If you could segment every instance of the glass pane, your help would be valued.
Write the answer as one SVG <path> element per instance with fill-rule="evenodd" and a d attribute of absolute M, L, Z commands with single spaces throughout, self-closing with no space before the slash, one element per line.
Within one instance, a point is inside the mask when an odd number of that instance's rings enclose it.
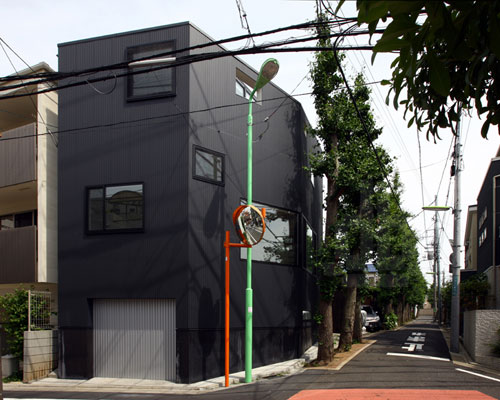
<path fill-rule="evenodd" d="M 286 210 L 264 206 L 260 204 L 254 203 L 259 209 L 266 208 L 266 219 L 265 217 L 266 226 L 264 236 L 260 243 L 252 247 L 252 256 L 253 260 L 274 263 L 292 265 L 296 265 L 296 232 L 297 214 Z M 241 254 L 242 258 L 246 259 L 246 249 L 242 249 Z"/>
<path fill-rule="evenodd" d="M 195 155 L 195 175 L 201 177 L 210 179 L 218 182 L 222 182 L 222 157 L 196 148 Z"/>
<path fill-rule="evenodd" d="M 103 230 L 103 188 L 97 188 L 95 189 L 89 189 L 88 194 L 88 230 L 90 231 Z"/>
<path fill-rule="evenodd" d="M 313 231 L 310 226 L 306 223 L 306 242 L 305 246 L 306 262 L 306 267 L 310 269 L 312 269 L 313 265 L 312 265 L 315 246 L 315 236 Z"/>
<path fill-rule="evenodd" d="M 105 199 L 105 230 L 126 229 L 141 229 L 143 226 L 143 187 L 141 183 L 140 185 L 114 186 L 106 188 Z"/>
<path fill-rule="evenodd" d="M 146 73 L 130 75 L 131 85 L 131 96 L 145 96 L 173 92 L 172 68 L 165 68 L 163 69 L 159 69 Z M 172 46 L 158 45 L 149 48 L 135 51 L 129 56 L 133 60 L 142 59 L 149 56 L 153 56 L 160 53 L 168 52 L 173 50 Z M 159 67 L 162 65 L 156 65 L 154 66 L 149 66 L 132 68 L 134 72 L 151 70 Z"/>
<path fill-rule="evenodd" d="M 11 215 L 0 216 L 0 229 L 4 230 L 7 229 L 13 229 L 14 227 L 14 217 L 15 216 Z"/>
<path fill-rule="evenodd" d="M 236 79 L 235 86 L 235 91 L 236 95 L 240 96 L 241 97 L 245 97 L 245 89 L 243 85 L 237 80 Z"/>
<path fill-rule="evenodd" d="M 33 216 L 31 211 L 29 212 L 17 214 L 14 217 L 14 221 L 16 229 L 17 228 L 29 226 L 33 226 Z"/>

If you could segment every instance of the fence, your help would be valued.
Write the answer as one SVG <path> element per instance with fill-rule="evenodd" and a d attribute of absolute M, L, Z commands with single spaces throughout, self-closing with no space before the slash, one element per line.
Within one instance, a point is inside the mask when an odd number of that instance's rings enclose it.
<path fill-rule="evenodd" d="M 28 290 L 28 331 L 37 330 L 48 330 L 52 329 L 51 319 L 52 311 L 52 303 L 51 292 L 47 291 L 40 291 Z"/>

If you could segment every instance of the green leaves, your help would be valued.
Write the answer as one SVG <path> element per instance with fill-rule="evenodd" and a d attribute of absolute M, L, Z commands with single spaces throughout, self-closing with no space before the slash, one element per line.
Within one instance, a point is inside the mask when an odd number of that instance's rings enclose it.
<path fill-rule="evenodd" d="M 455 114 L 443 113 L 443 108 L 448 108 L 450 104 L 460 104 L 463 109 L 476 108 L 479 115 L 487 114 L 481 133 L 485 138 L 491 125 L 500 125 L 500 81 L 500 0 L 443 2 L 439 1 L 382 1 L 358 0 L 358 24 L 368 24 L 371 33 L 380 21 L 388 20 L 390 22 L 384 33 L 374 46 L 372 60 L 378 52 L 400 52 L 398 56 L 391 65 L 392 72 L 389 95 L 393 97 L 393 105 L 396 109 L 401 104 L 398 99 L 401 92 L 407 91 L 407 100 L 402 104 L 412 117 L 408 125 L 415 124 L 419 130 L 426 130 L 428 135 L 438 137 L 438 130 L 454 127 L 458 119 Z"/>
<path fill-rule="evenodd" d="M 7 344 L 11 353 L 22 360 L 24 339 L 24 333 L 28 328 L 28 292 L 23 289 L 17 289 L 14 293 L 10 293 L 0 297 L 0 308 L 4 314 L 6 324 L 4 325 L 7 336 Z"/>
<path fill-rule="evenodd" d="M 447 97 L 449 94 L 451 86 L 450 76 L 445 66 L 436 56 L 432 51 L 429 51 L 427 57 L 429 64 L 429 68 L 430 82 L 431 88 L 437 92 L 440 96 Z"/>

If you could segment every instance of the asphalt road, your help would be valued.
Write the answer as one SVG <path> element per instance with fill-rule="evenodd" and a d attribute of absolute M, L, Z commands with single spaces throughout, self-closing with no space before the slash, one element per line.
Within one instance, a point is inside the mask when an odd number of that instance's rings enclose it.
<path fill-rule="evenodd" d="M 439 328 L 428 319 L 424 317 L 396 331 L 383 331 L 372 337 L 378 341 L 358 355 L 339 371 L 314 369 L 309 369 L 297 374 L 285 377 L 264 380 L 249 384 L 235 385 L 229 388 L 204 394 L 135 394 L 44 392 L 5 392 L 3 398 L 93 399 L 112 399 L 129 400 L 133 399 L 160 400 L 196 398 L 202 400 L 234 399 L 243 400 L 301 400 L 368 399 L 373 398 L 419 400 L 442 399 L 500 399 L 500 375 L 485 374 L 473 369 L 455 366 L 451 361 L 446 343 Z M 481 374 L 474 375 L 468 372 Z"/>

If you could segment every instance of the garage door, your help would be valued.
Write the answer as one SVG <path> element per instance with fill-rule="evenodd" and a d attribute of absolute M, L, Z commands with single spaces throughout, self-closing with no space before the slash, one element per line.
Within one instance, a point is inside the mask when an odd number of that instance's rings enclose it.
<path fill-rule="evenodd" d="M 94 375 L 98 377 L 134 378 L 141 379 L 154 379 L 176 381 L 175 300 L 122 300 L 93 300 L 93 312 Z"/>

